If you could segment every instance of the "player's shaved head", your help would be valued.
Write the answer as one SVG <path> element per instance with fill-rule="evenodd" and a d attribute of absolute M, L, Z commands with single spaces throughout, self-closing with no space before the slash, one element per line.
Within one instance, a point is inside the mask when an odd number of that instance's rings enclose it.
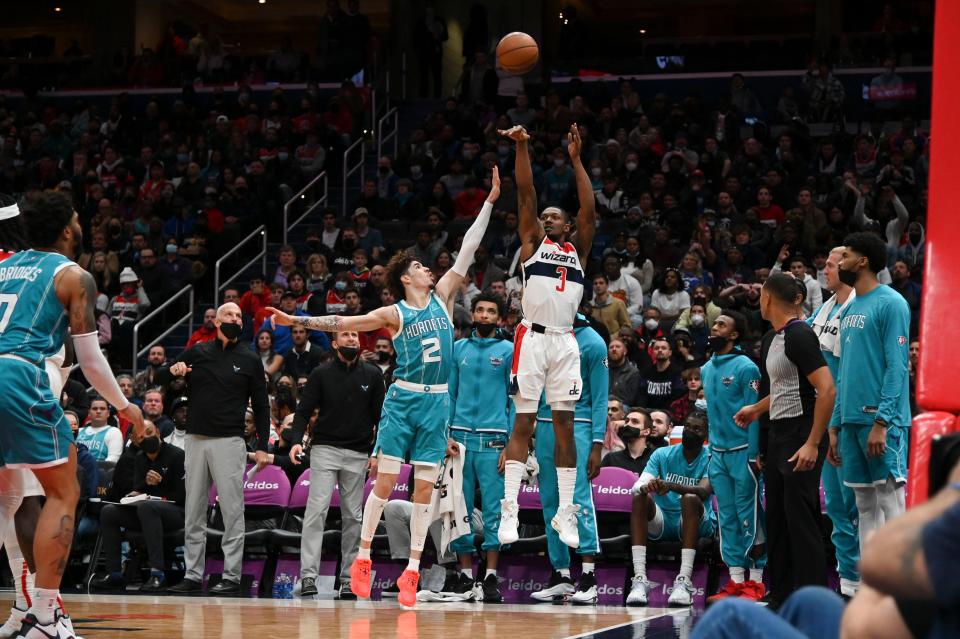
<path fill-rule="evenodd" d="M 231 302 L 227 302 L 218 307 L 215 318 L 221 322 L 228 321 L 235 321 L 238 319 L 242 322 L 242 312 L 239 306 L 235 303 Z"/>

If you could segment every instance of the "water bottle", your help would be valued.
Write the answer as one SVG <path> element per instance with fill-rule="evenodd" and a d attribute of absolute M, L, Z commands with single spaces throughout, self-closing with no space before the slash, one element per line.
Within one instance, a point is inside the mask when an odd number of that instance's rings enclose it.
<path fill-rule="evenodd" d="M 284 573 L 280 573 L 275 578 L 272 590 L 272 597 L 275 599 L 283 599 L 292 598 L 292 585 L 289 576 Z"/>
<path fill-rule="evenodd" d="M 285 575 L 285 579 L 283 585 L 283 599 L 293 599 L 294 579 L 290 576 Z"/>

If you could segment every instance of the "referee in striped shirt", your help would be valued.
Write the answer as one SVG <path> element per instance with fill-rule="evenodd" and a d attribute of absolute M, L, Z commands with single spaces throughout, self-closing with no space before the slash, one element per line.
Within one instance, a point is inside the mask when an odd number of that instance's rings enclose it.
<path fill-rule="evenodd" d="M 775 608 L 795 590 L 808 585 L 826 585 L 827 570 L 824 546 L 820 534 L 819 479 L 827 448 L 826 429 L 833 410 L 835 391 L 832 377 L 821 352 L 818 337 L 802 318 L 802 306 L 806 291 L 800 282 L 788 274 L 772 274 L 761 289 L 760 307 L 762 316 L 774 326 L 763 338 L 761 346 L 761 389 L 770 391 L 758 403 L 741 409 L 734 418 L 742 427 L 767 413 L 768 441 L 765 452 L 761 443 L 762 464 L 766 489 L 766 509 L 768 544 L 768 571 L 771 579 L 770 604 Z"/>

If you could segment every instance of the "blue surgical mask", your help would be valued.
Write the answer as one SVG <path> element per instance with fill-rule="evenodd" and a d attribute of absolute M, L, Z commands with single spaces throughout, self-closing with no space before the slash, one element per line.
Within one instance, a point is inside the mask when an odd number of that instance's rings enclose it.
<path fill-rule="evenodd" d="M 177 159 L 178 163 L 187 163 L 189 160 L 189 154 L 179 153 L 181 154 L 177 154 Z"/>
<path fill-rule="evenodd" d="M 287 152 L 278 152 L 278 153 L 277 157 L 279 161 L 287 161 L 289 157 L 289 153 Z"/>
<path fill-rule="evenodd" d="M 337 281 L 334 286 L 336 290 L 341 291 L 345 290 L 347 288 L 347 284 L 346 282 L 341 280 L 342 281 Z"/>
<path fill-rule="evenodd" d="M 697 410 L 702 411 L 707 411 L 707 400 L 703 399 L 696 400 L 694 405 Z"/>

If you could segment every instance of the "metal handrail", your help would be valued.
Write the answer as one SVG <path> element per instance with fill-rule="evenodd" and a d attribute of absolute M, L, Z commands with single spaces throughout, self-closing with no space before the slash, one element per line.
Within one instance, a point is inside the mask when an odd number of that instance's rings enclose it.
<path fill-rule="evenodd" d="M 407 61 L 406 52 L 403 52 L 401 56 L 401 99 L 406 101 L 407 95 Z"/>
<path fill-rule="evenodd" d="M 287 244 L 289 232 L 315 210 L 316 207 L 327 203 L 329 193 L 328 176 L 326 171 L 322 171 L 309 182 L 297 193 L 286 202 L 283 209 L 283 244 Z M 288 223 L 289 212 L 294 203 L 303 198 L 304 200 L 306 192 L 316 185 L 322 177 L 323 183 L 323 187 L 322 196 L 314 201 L 301 216 L 292 223 Z"/>
<path fill-rule="evenodd" d="M 221 257 L 215 264 L 214 300 L 215 304 L 220 298 L 220 294 L 223 289 L 231 283 L 258 260 L 262 260 L 261 272 L 265 274 L 266 269 L 267 251 L 267 236 L 265 226 L 261 225 Z M 254 256 L 225 281 L 221 283 L 220 279 L 221 275 L 221 266 L 228 258 L 258 236 L 259 236 L 262 242 L 260 252 Z"/>
<path fill-rule="evenodd" d="M 150 348 L 157 344 L 184 322 L 188 322 L 189 333 L 193 334 L 194 298 L 194 287 L 189 285 L 168 299 L 162 304 L 136 323 L 133 329 L 132 351 L 133 355 L 132 362 L 132 375 L 136 377 L 138 359 L 149 352 Z M 171 323 L 167 330 L 153 340 L 142 349 L 138 351 L 138 345 L 140 328 L 155 317 L 161 312 L 186 293 L 189 297 L 188 310 L 187 314 Z"/>
<path fill-rule="evenodd" d="M 341 201 L 341 216 L 346 217 L 347 201 L 347 185 L 349 177 L 359 169 L 360 175 L 360 185 L 362 190 L 364 175 L 365 147 L 363 136 L 344 151 L 343 158 L 342 184 Z M 359 145 L 360 149 L 360 159 L 358 163 L 348 169 L 349 153 Z"/>
<path fill-rule="evenodd" d="M 393 158 L 397 158 L 398 146 L 399 116 L 397 108 L 393 107 L 378 121 L 377 128 L 377 158 L 383 157 L 382 149 L 384 142 L 392 138 L 393 140 Z M 393 127 L 391 132 L 384 136 L 383 131 L 384 123 L 392 118 Z"/>

